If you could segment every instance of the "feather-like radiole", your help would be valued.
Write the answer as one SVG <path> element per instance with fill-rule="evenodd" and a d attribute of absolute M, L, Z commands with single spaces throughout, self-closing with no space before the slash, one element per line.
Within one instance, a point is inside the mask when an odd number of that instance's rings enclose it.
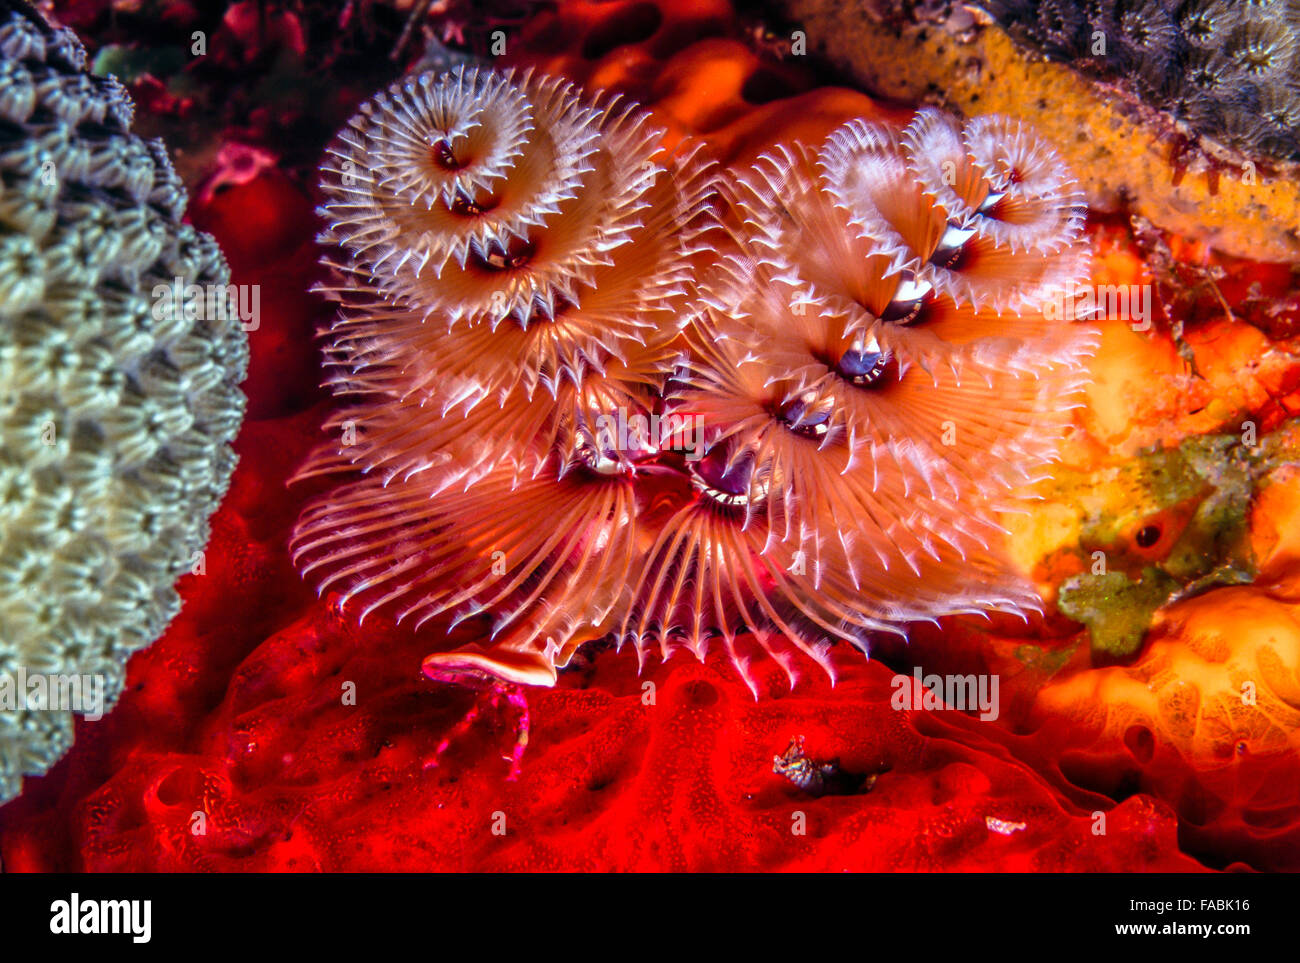
<path fill-rule="evenodd" d="M 430 497 L 452 486 L 466 487 L 504 460 L 512 463 L 518 478 L 536 474 L 556 452 L 566 465 L 588 448 L 597 451 L 597 439 L 605 419 L 649 417 L 665 371 L 677 353 L 669 344 L 629 356 L 628 362 L 609 362 L 601 375 L 588 373 L 579 383 L 564 381 L 554 396 L 538 394 L 530 398 L 518 390 L 500 399 L 489 398 L 470 380 L 450 381 L 424 394 L 410 392 L 341 408 L 327 419 L 324 427 L 338 439 L 317 448 L 297 477 L 357 472 L 376 474 L 387 486 L 422 475 L 421 483 Z M 599 453 L 620 462 L 637 453 L 603 446 Z"/>
<path fill-rule="evenodd" d="M 894 305 L 900 311 L 909 310 L 905 303 L 921 290 L 906 265 L 911 256 L 903 239 L 883 232 L 874 235 L 851 229 L 847 216 L 827 192 L 817 169 L 816 151 L 798 143 L 790 146 L 780 145 L 759 157 L 751 169 L 738 173 L 725 187 L 733 212 L 731 231 L 735 243 L 748 251 L 754 260 L 767 266 L 772 279 L 803 292 L 809 305 L 828 305 L 831 310 L 855 313 L 869 319 L 888 314 Z M 886 163 L 879 176 L 908 178 L 902 167 L 890 169 Z"/>
<path fill-rule="evenodd" d="M 555 79 L 463 68 L 448 74 L 429 73 L 398 82 L 365 104 L 329 149 L 331 160 L 323 169 L 322 189 L 328 199 L 321 212 L 331 226 L 323 239 L 339 242 L 356 262 L 384 281 L 385 293 L 402 293 L 427 276 L 437 280 L 450 262 L 461 268 L 472 254 L 483 260 L 503 255 L 527 237 L 527 232 L 577 195 L 600 138 L 594 107 L 580 103 L 573 85 Z"/>
<path fill-rule="evenodd" d="M 945 365 L 926 371 L 911 350 L 919 332 L 880 322 L 857 328 L 852 314 L 793 309 L 780 287 L 753 265 L 736 259 L 708 284 L 708 301 L 689 333 L 691 359 L 669 396 L 669 410 L 700 419 L 709 427 L 710 451 L 692 469 L 697 497 L 663 523 L 633 592 L 621 633 L 642 648 L 682 644 L 700 654 L 714 635 L 734 654 L 736 626 L 758 630 L 760 643 L 794 673 L 788 654 L 797 649 L 826 667 L 826 642 L 839 637 L 865 648 L 870 632 L 901 631 L 900 624 L 962 612 L 1021 611 L 1039 608 L 1037 594 L 992 547 L 1003 532 L 993 513 L 1012 485 L 1034 479 L 1052 457 L 1082 379 L 1074 358 L 1025 373 L 997 362 L 1018 347 L 1004 336 L 991 339 L 998 351 L 983 358 L 978 339 L 948 350 Z"/>
<path fill-rule="evenodd" d="M 462 321 L 496 325 L 510 318 L 521 326 L 551 320 L 567 306 L 580 303 L 609 278 L 629 269 L 628 261 L 618 264 L 612 252 L 640 237 L 643 257 L 653 259 L 658 253 L 647 237 L 645 219 L 672 219 L 699 196 L 689 177 L 678 181 L 682 204 L 665 203 L 664 186 L 691 158 L 677 158 L 675 172 L 665 169 L 671 159 L 661 145 L 665 131 L 652 125 L 646 112 L 614 95 L 585 99 L 577 86 L 531 73 L 462 70 L 438 77 L 430 74 L 394 86 L 367 105 L 331 148 L 337 162 L 324 171 L 330 234 L 374 277 L 385 296 L 417 307 L 450 327 Z M 671 289 L 675 278 L 644 271 L 657 284 Z M 608 338 L 636 337 L 634 331 L 611 331 Z"/>
<path fill-rule="evenodd" d="M 935 110 L 921 111 L 905 133 L 909 148 L 909 165 L 925 193 L 946 211 L 949 220 L 990 238 L 996 246 L 1017 253 L 1052 255 L 1076 243 L 1082 231 L 1085 207 L 1082 193 L 1061 158 L 1020 121 L 998 115 L 975 117 L 965 123 L 959 135 L 954 125 Z M 962 179 L 974 186 L 961 192 L 948 185 L 949 170 L 962 170 Z"/>
<path fill-rule="evenodd" d="M 997 313 L 1032 309 L 1087 277 L 1089 252 L 1078 240 L 1083 221 L 1073 183 L 1058 176 L 1056 156 L 1020 127 L 992 128 L 998 121 L 970 122 L 960 132 L 952 121 L 930 109 L 920 111 L 903 133 L 866 121 L 851 121 L 832 133 L 819 155 L 823 186 L 846 217 L 849 228 L 867 239 L 877 238 L 891 260 L 891 270 L 940 295 Z"/>
<path fill-rule="evenodd" d="M 326 362 L 347 382 L 347 389 L 421 394 L 421 399 L 441 389 L 440 382 L 473 383 L 485 397 L 500 403 L 518 390 L 529 398 L 540 389 L 554 397 L 564 381 L 579 385 L 587 373 L 601 374 L 612 361 L 631 365 L 633 357 L 662 352 L 681 327 L 694 264 L 709 249 L 710 205 L 716 177 L 714 166 L 689 146 L 663 158 L 666 166 L 655 166 L 648 187 L 626 216 L 636 215 L 638 227 L 607 247 L 580 297 L 552 302 L 545 312 L 507 321 L 489 318 L 472 324 L 457 324 L 455 314 L 430 309 L 440 301 L 393 298 L 353 266 L 338 266 L 343 280 L 330 292 L 341 301 L 342 311 L 332 326 Z M 439 289 L 446 292 L 458 284 L 473 286 L 468 273 L 458 271 L 458 280 L 444 278 Z"/>
<path fill-rule="evenodd" d="M 1004 559 L 999 511 L 1015 505 L 1013 490 L 1042 476 L 1069 427 L 1096 332 L 1050 320 L 1045 307 L 1087 274 L 1078 191 L 1058 157 L 1026 128 L 995 118 L 958 123 L 927 109 L 904 130 L 852 120 L 819 147 L 777 146 L 725 185 L 693 149 L 663 150 L 662 134 L 637 107 L 530 74 L 465 71 L 396 85 L 366 108 L 339 138 L 326 186 L 332 237 L 349 253 L 332 291 L 342 306 L 325 349 L 331 388 L 349 403 L 329 420 L 341 439 L 318 449 L 300 474 L 340 476 L 342 484 L 307 507 L 292 538 L 296 564 L 364 616 L 387 606 L 402 620 L 490 618 L 493 633 L 483 643 L 429 656 L 430 674 L 473 668 L 517 681 L 550 683 L 582 641 L 608 633 L 645 654 L 722 644 L 753 689 L 749 657 L 766 651 L 796 680 L 800 655 L 833 672 L 829 647 L 838 639 L 868 650 L 873 635 L 949 614 L 1039 609 L 1033 586 Z M 611 423 L 662 419 L 697 433 L 684 453 L 676 438 L 611 433 Z"/>
<path fill-rule="evenodd" d="M 514 681 L 549 684 L 555 680 L 555 666 L 567 662 L 574 632 L 603 622 L 627 578 L 636 551 L 636 497 L 629 475 L 596 472 L 584 465 L 564 466 L 552 455 L 542 472 L 521 481 L 513 465 L 505 459 L 464 490 L 439 491 L 424 475 L 390 486 L 373 474 L 343 486 L 305 511 L 294 535 L 293 557 L 305 575 L 319 575 L 319 591 L 339 591 L 342 604 L 359 603 L 362 619 L 383 606 L 393 606 L 398 623 L 411 618 L 416 626 L 445 613 L 457 621 L 486 613 L 492 619 L 488 645 L 430 656 L 430 664 L 477 666 Z"/>
<path fill-rule="evenodd" d="M 651 438 L 640 447 L 611 438 L 610 421 L 648 419 L 678 356 L 695 263 L 711 251 L 715 166 L 688 144 L 667 152 L 643 111 L 608 96 L 588 100 L 573 86 L 526 75 L 463 72 L 394 86 L 353 120 L 327 178 L 334 237 L 351 255 L 327 292 L 341 303 L 324 351 L 331 389 L 350 402 L 326 422 L 339 440 L 318 447 L 298 476 L 337 475 L 343 483 L 307 506 L 295 531 L 291 551 L 304 573 L 365 615 L 386 607 L 401 621 L 486 614 L 494 627 L 488 645 L 430 656 L 430 666 L 475 665 L 521 681 L 548 682 L 573 651 L 577 631 L 600 623 L 622 592 L 633 551 L 641 547 L 631 475 L 637 463 L 658 452 Z M 557 172 L 559 142 L 584 143 L 582 161 Z M 494 259 L 496 253 L 523 240 L 528 256 Z M 345 173 L 362 186 L 345 192 Z M 368 163 L 379 173 L 358 177 Z"/>
<path fill-rule="evenodd" d="M 1085 379 L 1081 363 L 1095 345 L 1095 332 L 1083 325 L 1073 326 L 1068 348 L 1050 356 L 1041 351 L 1041 338 L 1023 340 L 1009 336 L 995 318 L 983 317 L 984 331 L 975 330 L 979 318 L 954 308 L 931 324 L 929 310 L 908 327 L 878 320 L 863 324 L 861 315 L 802 305 L 796 292 L 773 280 L 762 266 L 735 257 L 711 278 L 699 317 L 691 331 L 690 379 L 671 394 L 672 404 L 703 415 L 725 437 L 743 430 L 741 413 L 786 423 L 794 434 L 812 437 L 823 448 L 843 440 L 854 468 L 870 467 L 877 487 L 898 483 L 908 492 L 953 498 L 987 497 L 993 491 L 1031 482 L 1059 445 Z"/>
<path fill-rule="evenodd" d="M 1035 589 L 1003 558 L 997 512 L 1013 506 L 1012 489 L 1039 479 L 1059 448 L 1086 380 L 1084 362 L 1097 345 L 1094 329 L 1049 321 L 1041 308 L 1049 295 L 1080 277 L 1082 217 L 1073 181 L 1054 154 L 1022 128 L 997 119 L 970 123 L 963 132 L 934 112 L 922 111 L 905 133 L 854 121 L 831 136 L 820 155 L 802 146 L 777 147 L 730 185 L 732 238 L 740 250 L 709 273 L 687 338 L 692 352 L 667 394 L 669 411 L 701 420 L 709 429 L 709 452 L 691 468 L 696 497 L 661 524 L 630 599 L 620 632 L 641 650 L 684 645 L 701 656 L 712 636 L 720 639 L 744 673 L 735 627 L 746 625 L 795 678 L 791 653 L 798 650 L 828 668 L 826 643 L 839 637 L 865 648 L 871 632 L 898 631 L 904 623 L 962 612 L 1021 612 L 1041 608 Z M 1036 265 L 1035 286 L 1005 294 L 1025 273 L 1003 272 L 998 297 L 984 298 L 926 269 L 956 223 L 972 238 Z M 1021 307 L 1017 314 L 998 316 L 987 305 Z"/>

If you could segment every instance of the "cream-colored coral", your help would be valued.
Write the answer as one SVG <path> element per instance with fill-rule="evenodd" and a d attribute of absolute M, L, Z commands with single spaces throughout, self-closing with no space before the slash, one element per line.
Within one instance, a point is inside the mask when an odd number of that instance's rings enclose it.
<path fill-rule="evenodd" d="M 16 685 L 23 674 L 80 675 L 102 679 L 104 704 L 73 707 L 91 714 L 112 704 L 122 687 L 127 657 L 158 637 L 180 606 L 173 582 L 192 568 L 208 537 L 208 519 L 227 488 L 235 460 L 230 444 L 242 418 L 244 399 L 237 387 L 247 365 L 247 335 L 223 298 L 190 313 L 170 299 L 175 282 L 228 293 L 228 269 L 214 240 L 181 222 L 186 196 L 160 141 L 147 142 L 129 132 L 133 106 L 118 82 L 84 73 L 84 51 L 69 30 L 55 29 L 18 10 L 0 11 L 0 124 L 6 135 L 0 142 L 0 688 L 0 802 L 19 793 L 22 776 L 44 773 L 66 750 L 72 739 L 72 711 L 33 705 Z"/>

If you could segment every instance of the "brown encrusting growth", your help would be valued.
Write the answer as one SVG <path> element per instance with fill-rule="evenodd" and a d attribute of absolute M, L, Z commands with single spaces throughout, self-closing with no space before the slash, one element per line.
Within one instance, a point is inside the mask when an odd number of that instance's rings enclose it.
<path fill-rule="evenodd" d="M 816 146 L 776 146 L 748 169 L 722 177 L 687 144 L 668 152 L 643 110 L 535 75 L 470 70 L 400 82 L 366 106 L 337 140 L 326 173 L 328 236 L 346 251 L 335 293 L 343 306 L 326 344 L 333 388 L 351 403 L 331 420 L 342 441 L 321 447 L 302 473 L 347 476 L 303 513 L 293 544 L 300 567 L 366 615 L 388 605 L 399 619 L 490 617 L 488 640 L 428 657 L 426 670 L 435 675 L 468 668 L 519 681 L 549 683 L 583 641 L 611 634 L 644 654 L 684 646 L 700 656 L 718 640 L 747 679 L 750 654 L 765 650 L 796 679 L 799 652 L 830 670 L 829 645 L 841 639 L 867 650 L 872 635 L 953 613 L 1038 609 L 1037 593 L 1003 558 L 998 511 L 1014 503 L 1014 487 L 1041 477 L 1070 421 L 1095 339 L 1091 328 L 1043 316 L 1088 274 L 1079 196 L 1063 163 L 1030 129 L 995 117 L 961 126 L 937 111 L 921 111 L 904 130 L 855 119 Z"/>

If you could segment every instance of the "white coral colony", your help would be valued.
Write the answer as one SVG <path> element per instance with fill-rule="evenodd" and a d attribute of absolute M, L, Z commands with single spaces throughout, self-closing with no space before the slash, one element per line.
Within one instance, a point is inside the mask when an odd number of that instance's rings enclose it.
<path fill-rule="evenodd" d="M 174 583 L 207 541 L 209 517 L 227 488 L 235 458 L 230 445 L 242 417 L 244 400 L 237 388 L 247 364 L 247 341 L 237 318 L 187 320 L 184 312 L 154 311 L 156 287 L 226 285 L 227 267 L 213 239 L 181 223 L 187 197 L 161 143 L 131 135 L 132 103 L 117 81 L 86 74 L 84 49 L 68 30 L 53 29 L 28 11 L 0 4 L 0 375 L 0 803 L 20 792 L 22 776 L 43 774 L 72 743 L 73 710 L 96 716 L 117 700 L 129 654 L 155 641 L 180 606 Z"/>
<path fill-rule="evenodd" d="M 927 109 L 904 130 L 853 120 L 817 146 L 776 146 L 750 169 L 720 177 L 688 146 L 668 153 L 645 111 L 536 75 L 474 70 L 409 79 L 374 98 L 339 136 L 324 172 L 328 235 L 347 255 L 338 268 L 340 312 L 326 343 L 332 385 L 352 402 L 330 422 L 354 437 L 322 446 L 303 473 L 342 475 L 341 485 L 307 507 L 292 545 L 302 569 L 365 616 L 389 605 L 397 619 L 486 618 L 484 641 L 428 656 L 429 674 L 467 669 L 547 685 L 583 641 L 608 635 L 645 653 L 723 645 L 746 680 L 749 655 L 764 650 L 795 676 L 801 655 L 832 669 L 827 650 L 838 639 L 867 649 L 871 635 L 951 613 L 1034 610 L 1039 598 L 1003 557 L 998 510 L 1047 467 L 1072 417 L 1096 332 L 1044 318 L 1043 303 L 1087 277 L 1082 208 L 1069 171 L 1031 130 L 995 117 L 960 123 Z M 601 432 L 599 425 L 630 416 L 699 429 L 694 448 L 680 437 Z"/>

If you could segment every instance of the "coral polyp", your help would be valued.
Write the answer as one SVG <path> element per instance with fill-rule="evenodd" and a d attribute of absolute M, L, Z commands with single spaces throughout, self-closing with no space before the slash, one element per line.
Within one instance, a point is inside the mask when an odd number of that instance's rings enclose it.
<path fill-rule="evenodd" d="M 351 437 L 321 447 L 302 471 L 343 480 L 306 509 L 294 537 L 294 556 L 312 579 L 366 617 L 386 607 L 399 620 L 488 618 L 487 639 L 427 658 L 430 675 L 468 668 L 518 681 L 550 683 L 582 642 L 607 636 L 645 654 L 723 645 L 753 690 L 749 659 L 765 651 L 796 681 L 800 655 L 833 672 L 828 650 L 838 640 L 868 651 L 873 637 L 948 614 L 1037 610 L 1036 591 L 1005 559 L 998 510 L 1015 504 L 1014 488 L 1041 476 L 1068 428 L 1095 338 L 1090 327 L 1050 320 L 1046 305 L 1087 277 L 1080 197 L 1060 158 L 1027 127 L 995 117 L 965 123 L 928 109 L 902 129 L 854 119 L 819 144 L 776 146 L 749 168 L 719 179 L 689 144 L 667 153 L 644 111 L 531 74 L 467 71 L 399 83 L 365 107 L 340 138 L 325 172 L 330 232 L 350 258 L 338 267 L 341 312 L 326 341 L 333 388 L 354 401 L 328 422 Z M 551 139 L 576 145 L 563 164 Z"/>
<path fill-rule="evenodd" d="M 981 5 L 1019 39 L 1052 58 L 1073 63 L 1089 74 L 1130 84 L 1151 104 L 1196 131 L 1249 155 L 1283 162 L 1300 157 L 1300 125 L 1289 110 L 1261 120 L 1258 109 L 1265 103 L 1293 105 L 1297 102 L 1298 41 L 1296 4 L 1235 2 L 1228 0 L 1135 0 L 1131 2 L 1059 3 L 1055 0 L 1032 2 L 990 2 Z M 1254 116 L 1254 124 L 1242 124 L 1242 118 Z"/>
<path fill-rule="evenodd" d="M 208 520 L 225 491 L 236 460 L 230 445 L 241 420 L 248 345 L 229 293 L 227 266 L 214 240 L 181 222 L 187 196 L 160 140 L 146 141 L 130 132 L 133 104 L 117 81 L 84 72 L 85 50 L 68 30 L 51 28 L 28 9 L 0 5 L 0 142 L 0 547 L 0 802 L 19 793 L 22 776 L 43 774 L 72 742 L 73 711 L 96 716 L 118 699 L 129 654 L 153 642 L 179 608 L 175 579 L 192 570 L 208 536 Z M 49 690 L 40 705 L 29 701 L 30 683 L 47 676 L 80 696 L 65 701 Z"/>

